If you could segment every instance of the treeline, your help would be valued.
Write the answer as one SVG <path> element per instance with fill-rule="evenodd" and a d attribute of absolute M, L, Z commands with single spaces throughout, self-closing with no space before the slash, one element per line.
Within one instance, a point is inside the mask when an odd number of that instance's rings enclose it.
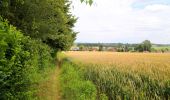
<path fill-rule="evenodd" d="M 121 46 L 126 45 L 133 47 L 138 44 L 131 44 L 117 43 L 77 43 L 77 46 L 83 46 L 81 45 L 88 47 L 92 46 L 92 47 L 96 46 L 100 46 L 101 45 L 105 47 L 117 47 Z"/>
<path fill-rule="evenodd" d="M 146 40 L 138 44 L 131 44 L 125 43 L 127 44 L 119 43 L 77 43 L 75 47 L 72 48 L 72 50 L 83 51 L 107 51 L 122 52 L 169 52 L 170 50 L 170 45 L 166 44 L 168 45 L 158 44 L 153 44 L 148 40 Z"/>
<path fill-rule="evenodd" d="M 76 33 L 72 29 L 74 26 L 75 21 L 76 23 L 76 19 L 69 11 L 71 3 L 67 0 L 1 0 L 0 3 L 0 62 L 0 100 L 25 100 L 29 99 L 36 98 L 35 92 L 35 88 L 38 83 L 45 77 L 48 72 L 47 70 L 53 67 L 55 63 L 56 57 L 56 52 L 63 50 L 68 50 L 72 45 L 75 39 Z"/>

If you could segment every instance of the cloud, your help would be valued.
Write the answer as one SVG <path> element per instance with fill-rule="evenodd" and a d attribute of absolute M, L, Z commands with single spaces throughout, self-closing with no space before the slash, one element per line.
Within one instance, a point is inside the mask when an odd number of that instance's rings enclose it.
<path fill-rule="evenodd" d="M 170 6 L 161 4 L 152 4 L 154 5 L 149 5 L 145 7 L 146 10 L 156 12 L 165 11 L 170 10 Z"/>
<path fill-rule="evenodd" d="M 140 42 L 146 39 L 150 39 L 152 42 L 157 43 L 170 43 L 170 6 L 167 4 L 163 4 L 145 3 L 148 1 L 144 0 L 104 0 L 95 0 L 95 3 L 91 7 L 87 5 L 79 3 L 78 1 L 73 2 L 74 6 L 74 8 L 72 11 L 75 15 L 79 17 L 79 19 L 76 25 L 75 30 L 80 32 L 77 37 L 76 43 L 77 42 L 128 42 L 133 43 Z M 138 2 L 138 3 L 143 2 L 146 4 L 143 8 L 139 9 L 134 8 L 133 4 Z"/>

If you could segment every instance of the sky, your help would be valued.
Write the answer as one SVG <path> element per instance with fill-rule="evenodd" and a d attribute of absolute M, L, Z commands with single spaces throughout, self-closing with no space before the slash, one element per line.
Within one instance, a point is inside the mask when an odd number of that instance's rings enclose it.
<path fill-rule="evenodd" d="M 80 0 L 72 0 L 72 9 L 71 11 L 78 19 L 74 29 L 77 33 L 78 31 L 76 42 L 79 42 L 84 43 L 82 42 L 91 43 L 120 43 L 118 42 L 125 43 L 139 43 L 143 41 L 144 40 L 149 40 L 153 43 L 168 44 L 170 44 L 170 0 L 94 0 L 94 2 L 92 6 L 87 5 L 84 3 L 80 3 Z"/>

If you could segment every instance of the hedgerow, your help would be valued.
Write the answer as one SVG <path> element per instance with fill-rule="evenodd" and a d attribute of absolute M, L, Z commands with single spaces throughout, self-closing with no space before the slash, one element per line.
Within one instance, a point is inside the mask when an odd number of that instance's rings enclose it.
<path fill-rule="evenodd" d="M 51 56 L 51 48 L 50 48 L 45 44 L 38 40 L 34 40 L 24 35 L 14 27 L 8 24 L 8 22 L 0 17 L 0 99 L 3 100 L 9 99 L 12 100 L 19 99 L 26 100 L 32 98 L 34 93 L 31 87 L 35 84 L 38 83 L 46 70 L 45 69 L 49 68 L 53 63 L 53 59 Z"/>

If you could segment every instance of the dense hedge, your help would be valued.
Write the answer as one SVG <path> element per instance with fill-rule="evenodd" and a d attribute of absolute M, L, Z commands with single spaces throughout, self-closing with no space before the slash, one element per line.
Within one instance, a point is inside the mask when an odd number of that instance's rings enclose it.
<path fill-rule="evenodd" d="M 0 100 L 8 99 L 12 100 L 16 99 L 20 99 L 24 100 L 32 98 L 33 94 L 33 93 L 30 87 L 39 81 L 45 71 L 45 69 L 51 66 L 52 66 L 52 62 L 53 60 L 51 56 L 51 50 L 48 46 L 37 40 L 33 40 L 28 37 L 24 36 L 21 32 L 16 30 L 16 28 L 10 25 L 5 21 L 1 18 L 0 19 Z"/>

